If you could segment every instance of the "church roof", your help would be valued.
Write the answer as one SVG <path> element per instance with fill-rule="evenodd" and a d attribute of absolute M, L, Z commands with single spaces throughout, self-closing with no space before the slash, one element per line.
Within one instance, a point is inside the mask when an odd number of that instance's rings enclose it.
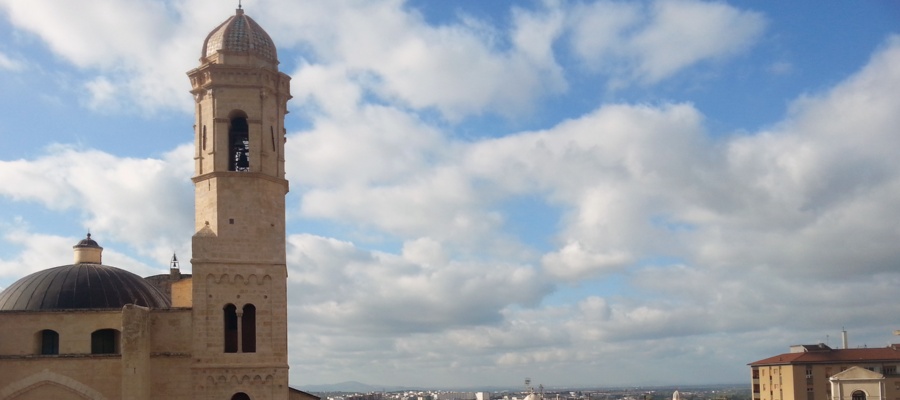
<path fill-rule="evenodd" d="M 238 54 L 248 54 L 257 56 L 277 63 L 277 55 L 274 43 L 268 34 L 252 19 L 244 14 L 243 9 L 238 8 L 236 13 L 213 30 L 204 41 L 201 60 L 218 52 Z"/>
<path fill-rule="evenodd" d="M 73 309 L 120 309 L 128 303 L 153 308 L 170 308 L 169 300 L 155 288 L 138 275 L 115 267 L 90 263 L 81 263 L 61 266 L 40 271 L 27 276 L 17 281 L 0 293 L 0 311 L 31 311 Z"/>
<path fill-rule="evenodd" d="M 900 361 L 900 351 L 894 346 L 889 347 L 877 348 L 830 349 L 826 351 L 805 352 L 787 353 L 771 357 L 750 363 L 751 366 L 775 365 L 800 364 L 854 363 L 855 362 Z"/>

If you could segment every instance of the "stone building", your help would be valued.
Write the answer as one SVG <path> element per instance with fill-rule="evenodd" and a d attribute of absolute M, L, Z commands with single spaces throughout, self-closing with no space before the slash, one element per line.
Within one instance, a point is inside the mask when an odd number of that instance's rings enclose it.
<path fill-rule="evenodd" d="M 288 387 L 285 225 L 285 196 L 289 187 L 284 175 L 285 113 L 290 94 L 290 77 L 279 71 L 276 48 L 268 34 L 239 8 L 235 14 L 213 30 L 202 44 L 199 67 L 188 72 L 195 103 L 194 143 L 195 233 L 192 238 L 192 275 L 180 274 L 174 262 L 171 274 L 145 278 L 102 263 L 102 248 L 90 235 L 74 246 L 74 263 L 40 271 L 20 279 L 0 294 L 0 399 L 295 399 L 316 397 Z"/>

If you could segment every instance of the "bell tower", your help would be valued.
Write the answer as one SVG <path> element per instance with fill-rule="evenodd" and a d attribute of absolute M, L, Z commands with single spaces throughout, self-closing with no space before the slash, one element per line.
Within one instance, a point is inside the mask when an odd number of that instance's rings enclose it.
<path fill-rule="evenodd" d="M 195 233 L 192 239 L 192 278 L 193 321 L 192 368 L 194 399 L 288 399 L 288 385 L 285 226 L 285 196 L 289 187 L 284 175 L 285 114 L 287 102 L 290 98 L 290 77 L 279 71 L 275 45 L 269 35 L 239 7 L 234 14 L 211 32 L 203 43 L 199 67 L 188 72 L 195 101 L 194 143 Z"/>

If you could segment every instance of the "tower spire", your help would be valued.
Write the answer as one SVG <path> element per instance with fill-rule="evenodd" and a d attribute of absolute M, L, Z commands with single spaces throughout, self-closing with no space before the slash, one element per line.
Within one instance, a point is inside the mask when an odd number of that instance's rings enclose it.
<path fill-rule="evenodd" d="M 180 271 L 179 262 L 177 258 L 175 253 L 174 252 L 171 260 L 170 263 L 170 277 L 174 280 L 179 280 L 181 276 Z"/>

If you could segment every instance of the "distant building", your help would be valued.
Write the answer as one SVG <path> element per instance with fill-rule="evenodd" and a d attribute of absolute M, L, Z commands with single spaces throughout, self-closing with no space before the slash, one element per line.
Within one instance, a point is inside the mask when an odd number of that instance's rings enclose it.
<path fill-rule="evenodd" d="M 345 400 L 383 400 L 383 393 L 379 392 L 375 392 L 373 393 L 361 394 L 357 394 L 345 396 Z"/>
<path fill-rule="evenodd" d="M 752 390 L 753 400 L 900 400 L 900 376 L 897 372 L 897 368 L 900 363 L 900 345 L 895 344 L 888 347 L 880 348 L 833 349 L 822 343 L 813 345 L 792 345 L 789 352 L 750 363 L 752 378 Z"/>
<path fill-rule="evenodd" d="M 490 400 L 490 392 L 440 392 L 435 394 L 435 400 Z"/>

